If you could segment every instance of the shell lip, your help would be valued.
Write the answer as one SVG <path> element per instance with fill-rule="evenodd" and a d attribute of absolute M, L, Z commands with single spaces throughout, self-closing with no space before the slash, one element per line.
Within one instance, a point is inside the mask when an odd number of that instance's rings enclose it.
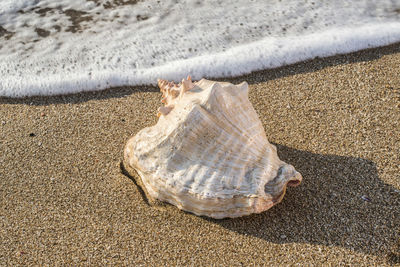
<path fill-rule="evenodd" d="M 287 182 L 287 186 L 294 187 L 299 186 L 301 183 L 303 178 L 301 174 L 300 173 L 296 171 L 296 174 Z"/>
<path fill-rule="evenodd" d="M 288 182 L 287 185 L 287 186 L 291 187 L 295 187 L 301 184 L 301 180 L 292 180 Z"/>

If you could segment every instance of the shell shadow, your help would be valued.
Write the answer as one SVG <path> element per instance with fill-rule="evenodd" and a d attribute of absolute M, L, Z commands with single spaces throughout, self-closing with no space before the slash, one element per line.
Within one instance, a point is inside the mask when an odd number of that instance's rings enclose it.
<path fill-rule="evenodd" d="M 123 163 L 123 161 L 122 160 L 119 164 L 120 172 L 122 174 L 129 178 L 136 186 L 144 202 L 149 206 L 151 206 L 151 202 L 149 198 L 143 188 L 142 184 L 140 180 L 138 180 L 138 176 L 135 177 L 129 174 Z"/>
<path fill-rule="evenodd" d="M 299 187 L 289 188 L 282 202 L 269 210 L 263 213 L 235 219 L 216 220 L 202 217 L 203 219 L 212 222 L 232 231 L 246 235 L 250 235 L 271 242 L 280 244 L 287 243 L 307 243 L 328 246 L 340 246 L 352 250 L 368 254 L 378 255 L 386 257 L 389 263 L 400 263 L 400 241 L 399 237 L 400 219 L 400 192 L 392 186 L 384 183 L 379 178 L 375 163 L 367 159 L 332 155 L 320 155 L 275 144 L 281 159 L 295 166 L 298 171 L 303 174 L 303 182 Z"/>

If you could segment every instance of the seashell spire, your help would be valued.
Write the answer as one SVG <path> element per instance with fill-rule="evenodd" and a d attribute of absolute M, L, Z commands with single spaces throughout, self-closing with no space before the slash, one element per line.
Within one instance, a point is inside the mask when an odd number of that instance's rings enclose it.
<path fill-rule="evenodd" d="M 159 119 L 156 125 L 142 130 L 128 141 L 124 151 L 124 166 L 128 173 L 135 177 L 135 170 L 139 175 L 142 186 L 149 198 L 167 202 L 189 212 L 214 218 L 237 217 L 265 211 L 282 200 L 288 186 L 298 186 L 303 177 L 290 165 L 280 160 L 277 155 L 276 147 L 268 142 L 261 122 L 248 98 L 248 86 L 246 82 L 236 85 L 224 82 L 216 82 L 203 79 L 194 83 L 189 76 L 178 84 L 164 80 L 158 80 L 158 84 L 163 95 L 164 106 L 159 108 Z"/>
<path fill-rule="evenodd" d="M 165 104 L 165 106 L 164 107 L 160 107 L 158 111 L 158 118 L 162 115 L 166 115 L 174 108 L 174 104 L 177 100 L 178 99 L 182 98 L 183 94 L 188 91 L 195 87 L 191 80 L 191 76 L 190 75 L 186 78 L 188 79 L 183 79 L 181 83 L 177 84 L 165 80 L 159 79 L 158 80 L 158 85 L 162 94 L 162 98 L 161 102 Z"/>

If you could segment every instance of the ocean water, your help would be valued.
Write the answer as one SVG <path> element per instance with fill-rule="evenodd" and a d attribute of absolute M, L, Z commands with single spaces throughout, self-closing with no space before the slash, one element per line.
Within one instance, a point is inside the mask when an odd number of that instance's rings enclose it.
<path fill-rule="evenodd" d="M 157 78 L 161 78 L 178 81 L 190 73 L 194 79 L 240 75 L 256 70 L 277 67 L 316 57 L 322 57 L 400 42 L 400 0 L 333 0 L 327 1 L 305 0 L 255 0 L 251 1 L 215 0 L 144 0 L 0 0 L 0 96 L 17 97 L 36 95 L 52 95 L 105 89 L 110 87 L 128 85 L 155 84 Z"/>

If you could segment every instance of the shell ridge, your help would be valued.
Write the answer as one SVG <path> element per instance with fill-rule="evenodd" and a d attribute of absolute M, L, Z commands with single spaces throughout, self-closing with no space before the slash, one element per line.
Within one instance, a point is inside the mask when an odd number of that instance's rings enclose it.
<path fill-rule="evenodd" d="M 230 132 L 229 130 L 232 129 L 237 136 L 239 138 L 244 139 L 247 137 L 241 134 L 242 132 L 236 127 L 227 119 L 221 122 L 222 121 L 218 119 L 210 112 L 211 111 L 203 106 L 201 106 L 202 110 L 201 111 L 209 115 L 209 117 L 215 125 L 220 125 L 221 127 L 221 134 L 222 132 L 222 131 L 227 134 L 231 133 Z M 259 152 L 262 152 L 262 148 L 261 148 L 258 146 L 254 145 L 254 149 Z M 259 155 L 250 150 L 250 153 L 253 153 L 256 158 Z"/>
<path fill-rule="evenodd" d="M 235 114 L 231 114 L 231 115 L 229 118 L 227 115 L 224 111 L 225 110 L 215 110 L 222 116 L 223 116 L 224 120 L 219 119 L 219 123 L 226 124 L 226 122 L 229 122 L 230 126 L 236 131 L 238 135 L 243 135 L 249 139 L 251 139 L 255 136 L 259 135 L 259 134 L 263 132 L 265 137 L 264 129 L 261 123 L 255 123 L 251 126 L 258 130 L 252 135 L 246 130 L 248 129 L 242 129 L 235 125 L 235 122 L 230 119 L 231 116 L 231 118 L 236 118 Z M 219 97 L 215 97 L 217 104 L 217 106 L 221 107 L 225 107 L 225 103 L 220 101 Z M 251 115 L 255 116 L 258 121 L 259 119 L 254 109 L 253 110 Z M 250 106 L 251 108 L 251 103 L 246 98 L 246 106 Z M 207 108 L 205 109 L 211 113 L 211 107 Z"/>
<path fill-rule="evenodd" d="M 213 165 L 207 164 L 207 166 L 213 168 L 217 169 L 221 169 L 221 167 L 228 169 L 232 168 L 234 166 L 226 166 L 227 162 L 229 163 L 230 161 L 225 161 L 227 157 L 235 158 L 240 160 L 244 160 L 239 156 L 237 156 L 234 154 L 225 153 L 221 155 L 224 156 L 217 161 L 216 160 L 217 165 Z M 197 111 L 195 107 L 191 112 L 199 112 L 203 115 L 212 120 L 213 116 L 207 110 L 203 108 L 199 105 Z M 265 148 L 261 153 L 258 149 L 257 151 L 258 153 L 253 152 L 249 153 L 252 157 L 254 159 L 259 159 L 255 162 L 259 162 L 264 155 L 263 155 L 265 152 Z M 235 151 L 234 147 L 232 147 L 232 141 L 234 141 L 234 136 L 230 135 L 227 135 L 231 138 L 226 141 L 224 145 L 225 145 L 234 151 Z M 233 176 L 229 175 L 228 175 L 224 177 L 219 177 L 217 178 L 221 180 L 221 182 L 227 184 L 226 179 Z M 255 167 L 257 167 L 261 169 L 265 166 L 259 164 L 259 166 L 255 165 Z M 186 159 L 193 162 L 196 160 L 189 157 Z M 184 176 L 188 176 L 190 174 L 186 171 Z M 183 146 L 183 143 L 179 142 L 180 146 Z M 196 122 L 195 127 L 198 127 L 198 124 Z M 215 181 L 209 181 L 214 184 L 215 184 Z M 241 191 L 236 188 L 235 190 L 231 190 L 234 191 L 236 190 Z M 179 179 L 176 183 L 180 183 Z M 193 190 L 191 191 L 197 192 L 197 190 Z M 200 154 L 203 155 L 207 155 L 204 153 Z M 214 121 L 216 126 L 217 122 Z M 237 146 L 240 143 L 236 143 Z M 188 171 L 191 170 L 189 167 Z M 205 163 L 200 161 L 200 163 Z M 206 162 L 209 163 L 211 162 Z"/>

